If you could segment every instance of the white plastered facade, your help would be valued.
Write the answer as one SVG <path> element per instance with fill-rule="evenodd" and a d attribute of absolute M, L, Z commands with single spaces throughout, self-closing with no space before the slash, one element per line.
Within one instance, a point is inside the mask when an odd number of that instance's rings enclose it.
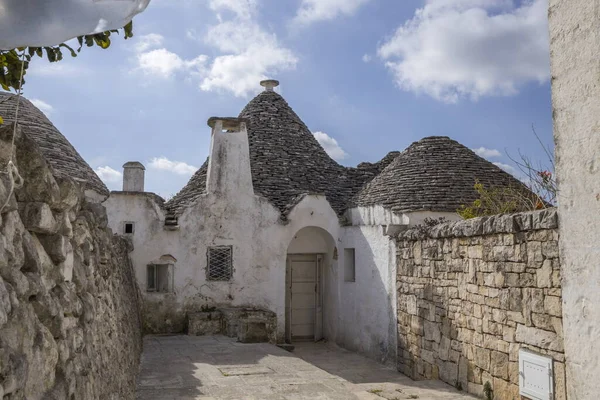
<path fill-rule="evenodd" d="M 165 212 L 158 204 L 154 196 L 141 192 L 113 192 L 105 203 L 111 227 L 115 233 L 123 234 L 125 223 L 134 223 L 134 232 L 129 235 L 133 244 L 132 258 L 138 283 L 144 298 L 144 323 L 147 330 L 161 332 L 175 332 L 185 330 L 186 313 L 200 310 L 202 306 L 226 306 L 255 307 L 273 311 L 277 317 L 277 336 L 280 341 L 286 340 L 286 270 L 288 254 L 322 254 L 323 337 L 344 347 L 362 353 L 382 362 L 394 363 L 396 359 L 396 266 L 394 240 L 386 234 L 390 226 L 412 226 L 411 214 L 396 215 L 380 207 L 353 209 L 345 214 L 351 224 L 342 226 L 338 216 L 324 196 L 307 194 L 291 209 L 284 223 L 280 218 L 280 212 L 265 198 L 254 194 L 251 177 L 247 133 L 243 122 L 238 130 L 225 132 L 218 122 L 213 128 L 206 193 L 193 202 L 178 216 L 178 229 L 165 229 Z M 232 246 L 233 274 L 231 281 L 207 281 L 207 252 L 210 246 Z M 147 292 L 147 266 L 162 257 L 174 259 L 172 289 L 169 293 Z M 347 248 L 355 249 L 355 282 L 346 282 L 344 275 L 344 255 Z M 416 213 L 414 219 L 421 222 L 425 214 Z M 436 213 L 426 216 L 444 216 Z"/>

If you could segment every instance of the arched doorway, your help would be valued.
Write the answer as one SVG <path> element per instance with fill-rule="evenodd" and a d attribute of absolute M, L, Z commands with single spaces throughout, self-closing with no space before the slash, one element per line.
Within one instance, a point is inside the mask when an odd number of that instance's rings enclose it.
<path fill-rule="evenodd" d="M 324 337 L 323 321 L 324 315 L 324 303 L 327 296 L 325 284 L 328 270 L 333 258 L 335 242 L 332 236 L 324 229 L 317 227 L 305 227 L 297 232 L 288 247 L 286 266 L 286 324 L 285 329 L 286 339 L 289 343 L 300 341 L 317 341 Z"/>

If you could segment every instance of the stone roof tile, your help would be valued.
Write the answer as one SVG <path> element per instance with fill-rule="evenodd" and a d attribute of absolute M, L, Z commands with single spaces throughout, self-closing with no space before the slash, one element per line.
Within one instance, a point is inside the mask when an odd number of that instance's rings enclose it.
<path fill-rule="evenodd" d="M 32 138 L 39 147 L 46 160 L 52 168 L 57 178 L 68 177 L 80 182 L 87 189 L 91 189 L 104 196 L 108 196 L 109 192 L 107 188 L 97 175 L 66 138 L 58 130 L 46 116 L 26 98 L 21 97 L 19 109 L 19 124 L 23 133 Z M 0 114 L 7 123 L 14 122 L 17 95 L 5 92 L 0 92 Z"/>
<path fill-rule="evenodd" d="M 468 148 L 447 137 L 433 136 L 415 142 L 393 160 L 380 174 L 366 185 L 350 202 L 348 206 L 362 206 L 381 205 L 396 212 L 420 211 L 424 210 L 454 212 L 462 205 L 470 204 L 479 197 L 474 188 L 477 179 L 485 187 L 513 187 L 529 195 L 532 193 L 517 179 L 492 163 L 480 157 Z"/>
<path fill-rule="evenodd" d="M 239 116 L 247 120 L 251 169 L 255 194 L 266 197 L 281 212 L 284 219 L 301 194 L 316 193 L 323 193 L 338 214 L 342 214 L 348 201 L 364 184 L 375 176 L 378 166 L 373 164 L 368 168 L 347 168 L 336 163 L 324 150 L 306 126 L 283 98 L 273 90 L 266 90 L 249 102 Z M 183 189 L 166 204 L 172 215 L 177 216 L 206 190 L 207 161 Z"/>

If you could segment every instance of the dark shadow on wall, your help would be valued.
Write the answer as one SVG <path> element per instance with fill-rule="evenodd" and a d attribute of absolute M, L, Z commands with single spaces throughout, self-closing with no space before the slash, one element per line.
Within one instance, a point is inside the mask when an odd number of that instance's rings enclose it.
<path fill-rule="evenodd" d="M 340 283 L 334 286 L 337 308 L 328 312 L 335 317 L 336 325 L 330 327 L 330 340 L 348 350 L 355 351 L 380 363 L 391 365 L 396 364 L 396 316 L 394 311 L 392 295 L 395 288 L 394 266 L 390 264 L 390 249 L 395 250 L 388 237 L 383 235 L 381 226 L 354 226 L 345 228 L 343 235 L 343 243 L 337 242 L 339 258 L 332 279 Z M 354 281 L 347 281 L 345 274 L 345 247 L 354 249 L 355 261 Z M 388 265 L 382 266 L 382 259 L 387 259 Z"/>

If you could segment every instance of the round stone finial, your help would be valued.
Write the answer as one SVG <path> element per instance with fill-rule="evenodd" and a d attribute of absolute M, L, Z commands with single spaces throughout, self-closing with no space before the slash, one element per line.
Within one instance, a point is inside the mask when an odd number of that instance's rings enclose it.
<path fill-rule="evenodd" d="M 260 85 L 264 87 L 266 91 L 273 91 L 274 88 L 280 85 L 278 80 L 268 79 L 270 80 L 264 80 L 260 82 Z"/>

